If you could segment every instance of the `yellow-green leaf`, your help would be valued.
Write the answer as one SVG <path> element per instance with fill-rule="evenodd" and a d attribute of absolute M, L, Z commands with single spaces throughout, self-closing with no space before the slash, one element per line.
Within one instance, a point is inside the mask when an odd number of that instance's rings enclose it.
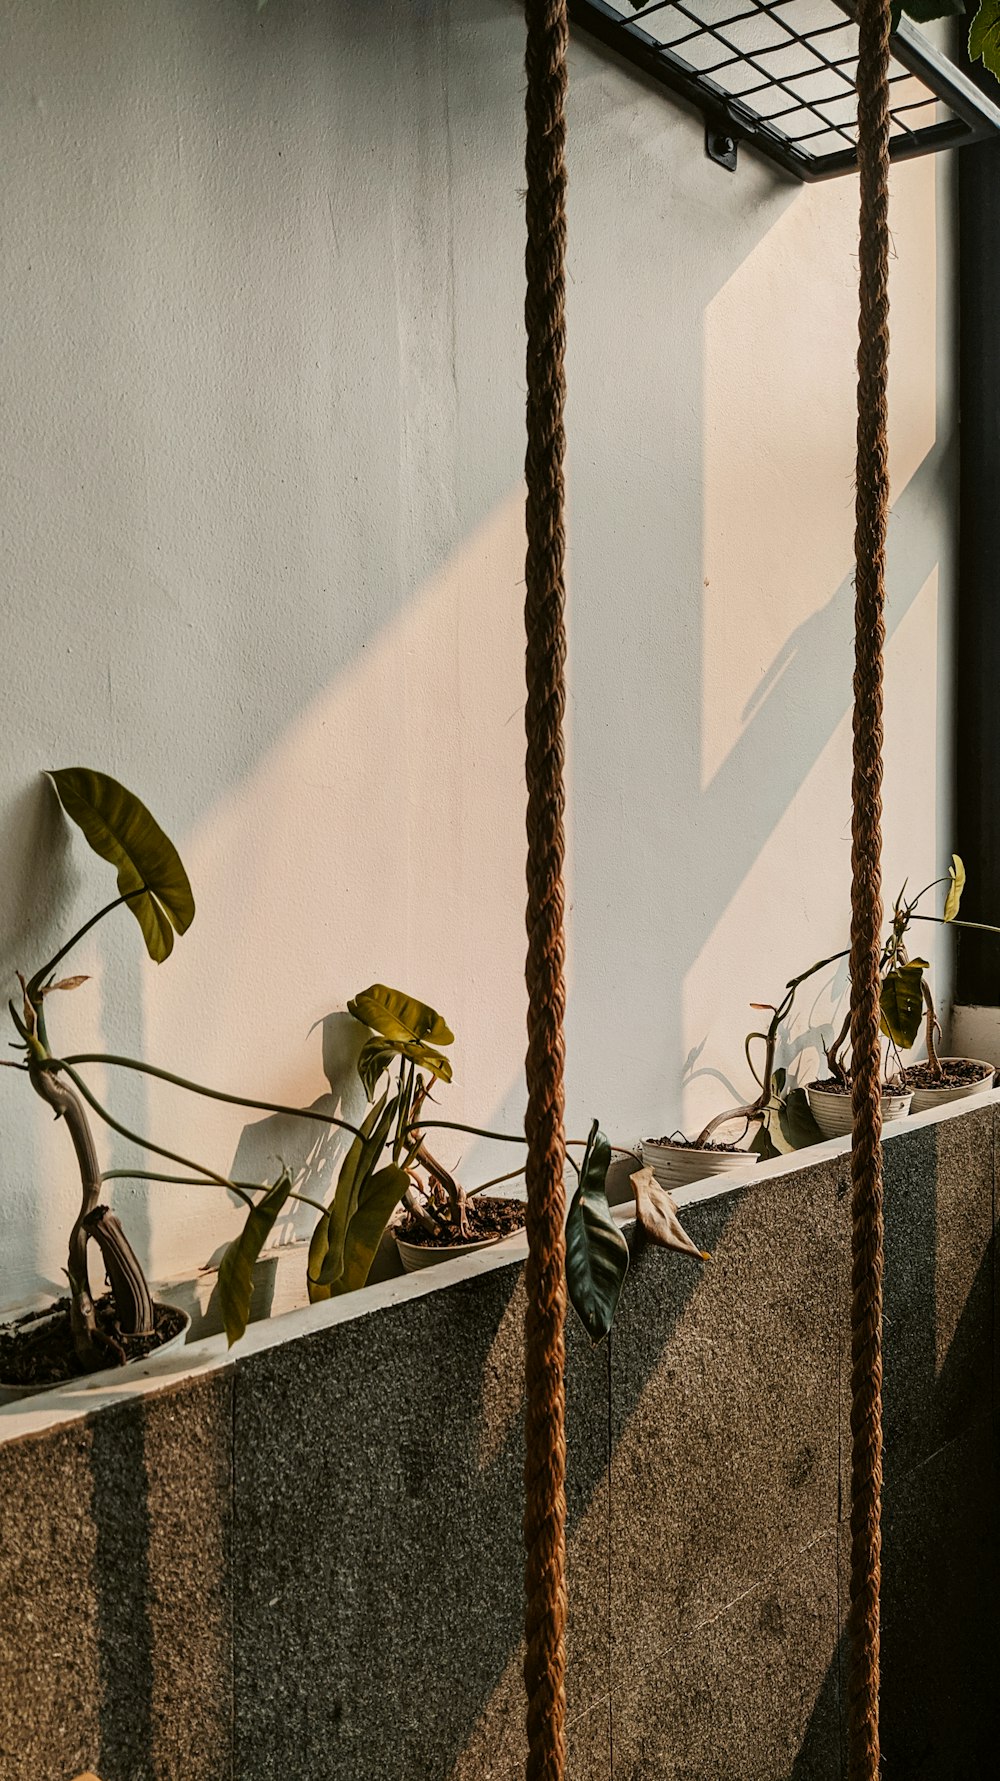
<path fill-rule="evenodd" d="M 431 1007 L 398 991 L 381 984 L 374 984 L 347 1003 L 348 1011 L 357 1019 L 387 1039 L 398 1044 L 425 1043 L 435 1048 L 452 1044 L 455 1037 L 441 1016 Z"/>
<path fill-rule="evenodd" d="M 949 869 L 949 888 L 945 902 L 943 918 L 945 922 L 954 921 L 958 915 L 962 896 L 966 881 L 966 873 L 962 859 L 957 854 L 953 854 L 952 863 Z"/>
<path fill-rule="evenodd" d="M 342 1164 L 327 1227 L 327 1247 L 318 1270 L 314 1273 L 310 1261 L 310 1274 L 317 1284 L 324 1287 L 335 1287 L 343 1271 L 348 1230 L 359 1204 L 361 1193 L 380 1161 L 398 1105 L 398 1096 L 387 1099 L 388 1090 L 370 1111 L 361 1127 L 361 1136 L 354 1140 Z"/>
<path fill-rule="evenodd" d="M 195 906 L 190 884 L 177 850 L 143 803 L 112 777 L 90 769 L 75 767 L 49 772 L 66 813 L 77 824 L 94 851 L 116 868 L 119 893 L 124 897 L 140 925 L 149 954 L 157 962 L 163 962 L 173 949 L 174 931 L 183 935 L 194 918 Z"/>
<path fill-rule="evenodd" d="M 580 1181 L 570 1206 L 566 1227 L 566 1274 L 569 1296 L 593 1343 L 601 1342 L 611 1328 L 629 1262 L 628 1243 L 612 1216 L 604 1187 L 611 1158 L 610 1143 L 594 1121 L 581 1167 Z"/>
<path fill-rule="evenodd" d="M 376 1085 L 395 1057 L 400 1056 L 410 1060 L 436 1078 L 449 1083 L 453 1080 L 451 1062 L 442 1054 L 419 1042 L 397 1042 L 374 1036 L 364 1044 L 358 1059 L 358 1074 L 369 1098 L 373 1097 Z"/>
<path fill-rule="evenodd" d="M 331 1290 L 335 1296 L 355 1290 L 365 1285 L 384 1230 L 392 1213 L 403 1197 L 410 1179 L 405 1170 L 397 1164 L 389 1164 L 373 1173 L 361 1186 L 355 1211 L 349 1223 L 344 1249 L 342 1273 Z"/>
<path fill-rule="evenodd" d="M 250 1210 L 240 1236 L 227 1248 L 219 1268 L 218 1281 L 223 1319 L 229 1345 L 233 1345 L 243 1335 L 248 1324 L 253 1287 L 253 1268 L 291 1190 L 291 1175 L 284 1169 L 278 1179 Z"/>
<path fill-rule="evenodd" d="M 882 1031 L 901 1049 L 909 1049 L 914 1043 L 921 1026 L 923 1011 L 922 983 L 924 970 L 928 968 L 928 960 L 917 959 L 896 967 L 888 973 L 883 981 L 880 999 Z"/>

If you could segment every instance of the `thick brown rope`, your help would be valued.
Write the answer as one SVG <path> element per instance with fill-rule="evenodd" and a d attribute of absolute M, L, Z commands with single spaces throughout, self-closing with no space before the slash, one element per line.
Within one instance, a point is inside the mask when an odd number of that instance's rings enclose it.
<path fill-rule="evenodd" d="M 880 1764 L 879 1715 L 882 1444 L 882 1290 L 884 1249 L 880 1083 L 881 819 L 885 549 L 889 504 L 887 423 L 889 234 L 888 229 L 890 0 L 859 0 L 858 153 L 860 176 L 860 292 L 856 525 L 856 570 L 852 859 L 851 1006 L 853 1118 L 851 1606 L 850 1610 L 849 1781 L 877 1781 Z"/>
<path fill-rule="evenodd" d="M 563 927 L 565 630 L 564 613 L 565 189 L 565 109 L 568 30 L 566 0 L 527 0 L 526 99 L 527 554 L 526 589 L 527 964 L 528 1020 L 526 1135 L 529 1257 L 526 1272 L 525 1656 L 529 1781 L 562 1781 L 565 1765 L 565 1438 L 564 1323 L 565 1319 L 563 1067 L 564 965 Z"/>

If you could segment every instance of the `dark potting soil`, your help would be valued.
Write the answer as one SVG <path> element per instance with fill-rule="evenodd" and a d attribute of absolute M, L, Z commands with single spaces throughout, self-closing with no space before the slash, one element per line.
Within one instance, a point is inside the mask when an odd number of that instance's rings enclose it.
<path fill-rule="evenodd" d="M 808 1088 L 835 1095 L 851 1096 L 852 1088 L 850 1079 L 844 1084 L 832 1079 L 813 1081 L 807 1085 Z M 908 1079 L 905 1084 L 897 1078 L 882 1084 L 882 1094 L 898 1095 L 906 1092 L 912 1085 Z"/>
<path fill-rule="evenodd" d="M 935 1076 L 929 1063 L 924 1062 L 907 1067 L 903 1075 L 907 1089 L 924 1089 L 965 1087 L 974 1082 L 982 1081 L 985 1087 L 991 1080 L 991 1072 L 976 1061 L 967 1059 L 942 1060 L 940 1074 Z"/>
<path fill-rule="evenodd" d="M 699 1144 L 678 1133 L 654 1139 L 650 1138 L 643 1140 L 644 1143 L 662 1147 L 714 1152 L 737 1153 L 744 1147 L 734 1142 L 724 1142 L 711 1140 L 705 1144 Z"/>
<path fill-rule="evenodd" d="M 492 1238 L 499 1239 L 520 1230 L 525 1224 L 526 1207 L 523 1201 L 508 1198 L 485 1197 L 469 1199 L 467 1207 L 467 1236 L 463 1239 L 455 1229 L 448 1228 L 440 1234 L 433 1234 L 408 1214 L 395 1228 L 395 1234 L 407 1242 L 426 1247 L 445 1247 Z"/>
<path fill-rule="evenodd" d="M 18 1319 L 15 1323 L 0 1327 L 0 1384 L 26 1387 L 53 1384 L 83 1376 L 85 1372 L 77 1357 L 72 1342 L 68 1298 L 62 1298 L 48 1307 Z M 144 1359 L 182 1330 L 185 1318 L 177 1308 L 154 1304 L 155 1333 L 145 1336 L 126 1336 L 118 1328 L 114 1302 L 110 1293 L 95 1303 L 99 1331 L 109 1339 L 105 1367 L 123 1364 L 115 1346 L 124 1351 L 125 1361 Z"/>

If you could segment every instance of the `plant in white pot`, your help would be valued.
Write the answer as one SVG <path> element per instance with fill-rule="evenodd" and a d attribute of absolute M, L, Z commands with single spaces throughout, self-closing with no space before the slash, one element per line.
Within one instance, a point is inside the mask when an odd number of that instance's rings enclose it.
<path fill-rule="evenodd" d="M 820 959 L 806 971 L 788 981 L 779 1004 L 753 1003 L 752 1008 L 772 1015 L 766 1029 L 751 1031 L 744 1040 L 745 1058 L 759 1092 L 744 1103 L 715 1114 L 692 1140 L 679 1133 L 655 1140 L 643 1140 L 640 1147 L 643 1163 L 652 1169 L 661 1184 L 672 1189 L 697 1180 L 742 1170 L 782 1154 L 772 1135 L 777 1126 L 788 1149 L 799 1149 L 819 1141 L 822 1135 L 811 1114 L 804 1090 L 789 1081 L 786 1070 L 775 1065 L 780 1029 L 791 1012 L 799 986 L 843 955 Z M 765 1046 L 760 1070 L 755 1066 L 752 1047 L 758 1043 Z M 726 1142 L 714 1135 L 730 1126 L 736 1135 Z"/>
<path fill-rule="evenodd" d="M 954 854 L 948 872 L 908 899 L 905 884 L 895 901 L 891 925 L 881 953 L 881 1026 L 886 1045 L 882 1112 L 883 1122 L 897 1121 L 911 1111 L 920 1111 L 991 1087 L 995 1068 L 985 1061 L 961 1058 L 938 1058 L 936 1042 L 941 1030 L 927 976 L 928 960 L 909 955 L 907 935 L 914 920 L 1000 934 L 996 927 L 961 921 L 958 915 L 967 875 L 960 857 Z M 851 1130 L 851 1077 L 846 1059 L 850 1033 L 850 1011 L 825 1053 L 829 1077 L 810 1084 L 807 1091 L 813 1114 L 827 1136 L 842 1135 Z M 901 1054 L 913 1048 L 923 1026 L 926 1032 L 928 1060 L 906 1065 Z M 947 887 L 941 915 L 919 910 L 922 900 L 941 886 Z"/>
<path fill-rule="evenodd" d="M 954 854 L 948 874 L 925 888 L 919 895 L 907 901 L 905 884 L 894 904 L 892 928 L 885 947 L 882 1005 L 883 1030 L 899 1052 L 912 1049 L 923 1026 L 927 1053 L 927 1060 L 905 1065 L 900 1072 L 902 1082 L 912 1093 L 911 1112 L 921 1112 L 973 1095 L 993 1086 L 995 1067 L 986 1061 L 961 1057 L 940 1057 L 937 1048 L 941 1027 L 927 975 L 927 960 L 908 958 L 906 937 L 912 921 L 921 920 L 1000 934 L 1000 929 L 984 924 L 970 924 L 957 918 L 967 877 L 960 857 Z M 941 886 L 948 887 L 941 916 L 918 913 L 921 898 Z"/>

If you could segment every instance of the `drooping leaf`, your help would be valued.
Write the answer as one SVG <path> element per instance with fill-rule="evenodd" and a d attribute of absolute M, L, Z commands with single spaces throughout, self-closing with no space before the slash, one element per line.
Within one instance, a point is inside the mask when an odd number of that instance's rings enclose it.
<path fill-rule="evenodd" d="M 647 1167 L 633 1174 L 630 1179 L 635 1192 L 637 1214 L 640 1225 L 653 1242 L 703 1260 L 710 1259 L 707 1253 L 700 1250 L 684 1230 L 679 1219 L 675 1202 L 670 1192 L 657 1183 L 653 1169 Z"/>
<path fill-rule="evenodd" d="M 880 998 L 882 1031 L 901 1049 L 909 1049 L 913 1045 L 921 1026 L 923 1011 L 922 983 L 924 970 L 928 967 L 928 960 L 917 959 L 895 967 L 887 973 L 883 981 Z"/>
<path fill-rule="evenodd" d="M 781 1154 L 772 1141 L 768 1124 L 765 1120 L 758 1127 L 753 1139 L 747 1148 L 758 1155 L 762 1161 L 772 1160 Z"/>
<path fill-rule="evenodd" d="M 966 881 L 966 873 L 962 859 L 957 854 L 953 854 L 952 863 L 949 869 L 949 887 L 944 907 L 943 918 L 945 922 L 953 922 L 958 915 L 962 896 Z M 996 1 L 1000 12 L 1000 0 Z"/>
<path fill-rule="evenodd" d="M 783 1067 L 776 1067 L 772 1073 L 772 1088 L 774 1095 L 779 1097 L 783 1094 L 787 1077 L 787 1070 Z"/>
<path fill-rule="evenodd" d="M 823 1135 L 811 1111 L 805 1089 L 796 1087 L 783 1097 L 779 1105 L 779 1123 L 784 1138 L 792 1149 L 802 1149 L 823 1141 Z"/>
<path fill-rule="evenodd" d="M 1000 77 L 1000 0 L 982 0 L 979 9 L 974 18 L 969 32 L 969 55 L 972 60 L 981 59 L 985 67 Z"/>
<path fill-rule="evenodd" d="M 343 1268 L 339 1278 L 330 1290 L 334 1296 L 353 1291 L 365 1285 L 383 1233 L 390 1217 L 406 1191 L 410 1178 L 402 1167 L 392 1162 L 371 1174 L 360 1188 L 356 1209 L 350 1221 L 344 1246 Z"/>
<path fill-rule="evenodd" d="M 195 908 L 191 887 L 177 850 L 141 801 L 113 778 L 91 769 L 76 767 L 49 772 L 67 815 L 76 822 L 93 849 L 117 870 L 119 894 L 129 898 L 128 905 L 139 923 L 150 957 L 161 963 L 168 957 L 174 945 L 174 931 L 184 934 L 194 918 Z"/>
<path fill-rule="evenodd" d="M 343 1271 L 347 1233 L 366 1183 L 379 1164 L 398 1105 L 398 1095 L 388 1099 L 388 1090 L 370 1111 L 360 1129 L 362 1135 L 354 1140 L 342 1164 L 327 1226 L 327 1248 L 318 1271 L 313 1277 L 320 1286 L 334 1288 Z"/>
<path fill-rule="evenodd" d="M 431 1007 L 398 991 L 381 984 L 374 984 L 347 1003 L 348 1011 L 362 1023 L 392 1042 L 402 1045 L 414 1043 L 427 1044 L 436 1049 L 454 1043 L 454 1035 L 440 1015 Z"/>
<path fill-rule="evenodd" d="M 231 1347 L 245 1332 L 249 1319 L 253 1285 L 253 1268 L 268 1237 L 288 1197 L 292 1185 L 290 1173 L 284 1169 L 278 1179 L 256 1203 L 249 1212 L 240 1236 L 228 1246 L 219 1268 L 218 1279 L 221 1306 L 228 1343 Z"/>
<path fill-rule="evenodd" d="M 449 1083 L 453 1080 L 451 1062 L 440 1053 L 420 1042 L 394 1042 L 374 1035 L 364 1045 L 358 1059 L 358 1073 L 369 1099 L 373 1097 L 377 1083 L 395 1057 L 401 1056 L 414 1062 L 417 1066 L 438 1079 Z"/>
<path fill-rule="evenodd" d="M 566 1275 L 570 1299 L 595 1345 L 609 1332 L 630 1260 L 627 1241 L 612 1217 L 605 1187 L 612 1147 L 594 1120 L 581 1168 L 581 1178 L 571 1203 L 566 1226 Z"/>

